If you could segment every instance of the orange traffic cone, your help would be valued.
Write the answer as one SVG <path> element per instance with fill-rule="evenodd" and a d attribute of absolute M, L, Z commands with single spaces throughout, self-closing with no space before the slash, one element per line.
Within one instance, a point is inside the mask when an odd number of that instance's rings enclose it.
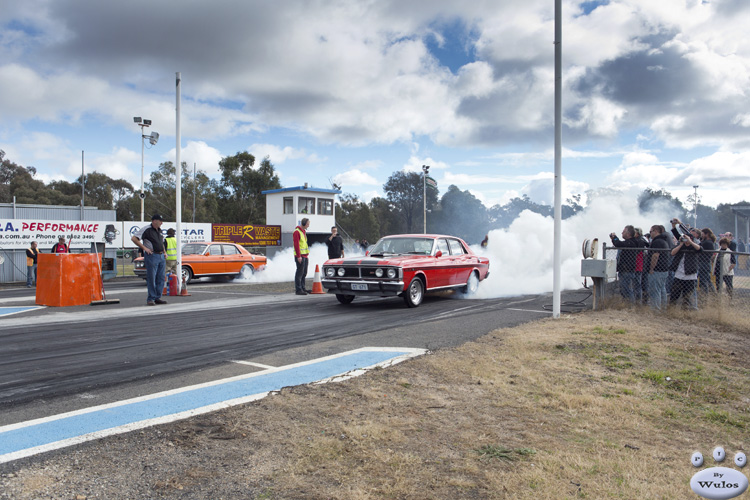
<path fill-rule="evenodd" d="M 311 294 L 326 294 L 323 290 L 320 273 L 319 266 L 320 265 L 316 265 L 312 289 Z"/>
<path fill-rule="evenodd" d="M 189 296 L 192 295 L 188 293 L 186 281 L 185 276 L 183 276 L 182 279 L 181 294 L 180 292 L 179 296 Z"/>

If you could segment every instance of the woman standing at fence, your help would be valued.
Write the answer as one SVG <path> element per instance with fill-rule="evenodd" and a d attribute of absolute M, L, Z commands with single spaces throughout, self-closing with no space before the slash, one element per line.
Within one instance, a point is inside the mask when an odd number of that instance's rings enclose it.
<path fill-rule="evenodd" d="M 680 238 L 678 244 L 672 249 L 671 254 L 674 257 L 669 269 L 675 272 L 670 293 L 670 304 L 676 304 L 682 298 L 683 303 L 687 303 L 689 309 L 697 310 L 697 303 L 696 288 L 698 277 L 698 268 L 697 255 L 703 250 L 701 246 L 694 241 L 689 235 L 684 234 Z"/>
<path fill-rule="evenodd" d="M 728 238 L 724 237 L 719 240 L 720 249 L 715 267 L 715 272 L 717 287 L 720 290 L 722 283 L 726 288 L 728 294 L 731 298 L 733 294 L 733 283 L 734 269 L 736 265 L 736 258 L 735 254 L 729 252 L 729 246 L 730 242 Z"/>

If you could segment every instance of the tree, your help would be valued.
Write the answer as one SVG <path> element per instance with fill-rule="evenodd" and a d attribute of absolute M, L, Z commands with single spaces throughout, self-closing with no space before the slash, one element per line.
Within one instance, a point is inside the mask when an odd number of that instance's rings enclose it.
<path fill-rule="evenodd" d="M 438 210 L 432 212 L 431 216 L 428 215 L 428 231 L 432 232 L 448 234 L 460 237 L 469 243 L 480 243 L 489 230 L 489 218 L 487 210 L 480 200 L 479 200 L 467 190 L 462 192 L 456 185 L 451 185 L 441 199 Z"/>
<path fill-rule="evenodd" d="M 423 221 L 423 212 L 424 204 L 423 191 L 424 187 L 422 173 L 398 171 L 390 176 L 384 186 L 387 200 L 401 219 L 406 233 L 412 233 L 418 230 L 418 224 Z M 437 202 L 437 191 L 433 189 L 426 190 L 427 209 L 433 208 Z"/>
<path fill-rule="evenodd" d="M 145 186 L 147 194 L 144 205 L 146 214 L 159 213 L 167 220 L 176 220 L 176 195 L 175 182 L 176 170 L 172 162 L 163 162 L 150 176 L 150 180 Z M 218 222 L 218 198 L 217 194 L 220 190 L 218 183 L 209 179 L 205 172 L 199 170 L 196 174 L 196 222 Z M 192 173 L 184 167 L 181 172 L 181 184 L 182 188 L 181 199 L 181 220 L 187 222 L 193 220 L 193 182 Z M 139 198 L 133 197 L 139 202 Z"/>
<path fill-rule="evenodd" d="M 639 210 L 643 213 L 661 209 L 673 214 L 672 217 L 678 217 L 680 220 L 685 221 L 686 211 L 679 200 L 672 197 L 671 193 L 661 189 L 657 190 L 646 188 L 638 197 Z"/>
<path fill-rule="evenodd" d="M 360 200 L 356 195 L 344 193 L 340 196 L 336 209 L 336 222 L 344 234 L 353 239 L 367 239 L 373 242 L 377 240 L 380 235 L 378 223 L 372 211 L 368 205 Z"/>
<path fill-rule="evenodd" d="M 525 210 L 540 214 L 547 217 L 554 217 L 554 210 L 552 206 L 538 204 L 530 200 L 529 196 L 524 194 L 521 198 L 516 197 L 506 204 L 501 206 L 497 205 L 493 206 L 489 211 L 490 222 L 493 228 L 506 228 Z"/>
<path fill-rule="evenodd" d="M 221 175 L 219 199 L 221 200 L 220 217 L 223 222 L 247 224 L 248 223 L 261 224 L 265 223 L 265 215 L 266 201 L 265 196 L 261 194 L 262 191 L 282 188 L 269 157 L 265 157 L 257 169 L 253 168 L 256 158 L 248 152 L 239 152 L 234 156 L 223 158 L 219 163 Z"/>

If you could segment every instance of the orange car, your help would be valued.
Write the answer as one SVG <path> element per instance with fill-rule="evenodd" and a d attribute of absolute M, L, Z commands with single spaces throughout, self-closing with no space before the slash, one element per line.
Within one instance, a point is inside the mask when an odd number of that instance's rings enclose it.
<path fill-rule="evenodd" d="M 182 274 L 187 284 L 194 278 L 213 276 L 217 277 L 246 278 L 265 267 L 267 260 L 265 256 L 250 253 L 243 247 L 237 244 L 224 242 L 206 242 L 202 243 L 189 243 L 182 246 Z M 145 279 L 146 273 L 144 258 L 140 257 L 133 261 L 135 275 Z"/>

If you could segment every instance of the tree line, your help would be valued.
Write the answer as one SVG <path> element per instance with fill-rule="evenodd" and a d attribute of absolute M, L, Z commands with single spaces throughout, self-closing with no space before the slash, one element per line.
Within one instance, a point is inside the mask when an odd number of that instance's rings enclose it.
<path fill-rule="evenodd" d="M 490 230 L 506 228 L 525 210 L 552 217 L 553 207 L 533 202 L 525 195 L 488 208 L 470 192 L 451 185 L 440 197 L 438 189 L 424 184 L 422 173 L 397 171 L 389 177 L 383 187 L 385 195 L 366 202 L 354 194 L 343 193 L 336 204 L 336 222 L 345 236 L 375 242 L 383 235 L 405 233 L 421 233 L 425 227 L 424 214 L 426 202 L 427 215 L 426 230 L 430 232 L 459 236 L 471 244 L 480 242 Z M 233 156 L 224 157 L 219 163 L 220 178 L 212 179 L 203 171 L 196 171 L 195 181 L 189 168 L 182 168 L 181 220 L 209 223 L 266 224 L 266 198 L 261 192 L 282 187 L 273 165 L 267 156 L 256 166 L 256 159 L 250 152 L 239 152 Z M 5 153 L 0 149 L 0 203 L 11 203 L 14 197 L 20 204 L 80 205 L 82 177 L 72 181 L 53 181 L 47 184 L 35 178 L 35 167 L 22 167 L 5 158 Z M 84 193 L 86 205 L 116 211 L 117 220 L 140 220 L 140 201 L 137 189 L 123 179 L 113 179 L 104 174 L 93 172 L 85 176 Z M 144 187 L 146 197 L 144 202 L 145 214 L 160 213 L 167 220 L 176 220 L 175 168 L 172 162 L 163 162 L 150 176 Z M 639 210 L 646 212 L 658 205 L 689 224 L 692 219 L 696 202 L 692 195 L 683 203 L 666 191 L 647 188 L 638 197 Z M 715 208 L 697 203 L 698 225 L 720 231 L 734 229 L 734 217 L 728 204 L 722 204 Z M 583 210 L 581 195 L 576 194 L 562 205 L 562 218 L 568 218 Z M 341 190 L 341 186 L 332 183 L 332 187 Z"/>

